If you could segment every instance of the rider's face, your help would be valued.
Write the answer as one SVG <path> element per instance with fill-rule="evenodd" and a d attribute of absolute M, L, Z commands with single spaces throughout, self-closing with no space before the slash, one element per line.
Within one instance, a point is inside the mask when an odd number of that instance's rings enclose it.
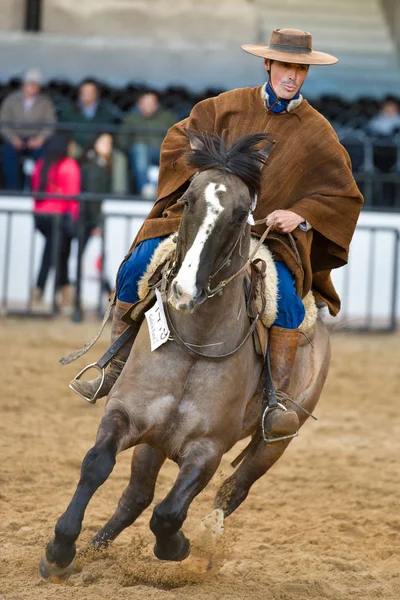
<path fill-rule="evenodd" d="M 278 97 L 287 100 L 289 100 L 293 98 L 299 90 L 307 77 L 309 66 L 295 63 L 289 63 L 266 59 L 264 63 L 265 69 L 270 71 L 270 82 L 275 93 Z"/>

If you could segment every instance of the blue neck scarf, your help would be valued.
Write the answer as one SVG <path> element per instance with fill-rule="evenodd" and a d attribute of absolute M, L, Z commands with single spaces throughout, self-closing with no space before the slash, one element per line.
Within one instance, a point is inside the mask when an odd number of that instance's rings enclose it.
<path fill-rule="evenodd" d="M 266 92 L 268 95 L 268 104 L 267 108 L 273 113 L 278 114 L 286 111 L 289 104 L 292 100 L 297 100 L 300 96 L 300 91 L 298 91 L 294 97 L 289 100 L 283 99 L 279 99 L 277 102 L 277 97 L 272 88 L 269 81 L 268 81 L 265 88 Z"/>

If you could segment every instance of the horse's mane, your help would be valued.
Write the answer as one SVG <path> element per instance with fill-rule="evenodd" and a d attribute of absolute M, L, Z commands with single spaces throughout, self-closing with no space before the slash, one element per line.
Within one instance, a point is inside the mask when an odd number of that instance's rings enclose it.
<path fill-rule="evenodd" d="M 192 144 L 192 149 L 186 153 L 186 159 L 189 164 L 196 167 L 199 171 L 203 171 L 214 168 L 233 173 L 241 179 L 247 186 L 252 196 L 258 193 L 261 185 L 262 167 L 266 164 L 268 153 L 274 142 L 269 134 L 253 134 L 242 137 L 231 146 L 227 145 L 223 136 L 210 133 L 204 133 L 186 130 Z"/>

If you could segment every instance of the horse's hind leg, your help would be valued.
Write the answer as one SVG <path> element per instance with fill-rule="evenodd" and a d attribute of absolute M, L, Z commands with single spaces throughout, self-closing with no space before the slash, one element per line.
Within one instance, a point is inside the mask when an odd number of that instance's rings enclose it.
<path fill-rule="evenodd" d="M 136 447 L 132 456 L 131 475 L 130 481 L 121 498 L 114 514 L 106 524 L 96 535 L 91 541 L 91 546 L 97 549 L 104 548 L 110 543 L 126 528 L 132 524 L 151 503 L 153 499 L 155 486 L 158 474 L 161 467 L 165 460 L 165 455 L 158 450 L 154 449 L 147 445 L 143 444 Z"/>
<path fill-rule="evenodd" d="M 267 445 L 261 440 L 254 454 L 249 452 L 235 472 L 222 485 L 218 492 L 215 500 L 214 507 L 224 510 L 224 516 L 228 516 L 244 501 L 248 494 L 253 483 L 266 473 L 275 463 L 281 456 L 289 444 L 291 440 L 289 439 Z M 304 393 L 302 403 L 303 407 L 312 412 L 316 405 L 326 378 L 327 369 L 320 369 L 318 376 Z M 291 408 L 296 411 L 299 418 L 300 428 L 309 416 L 295 404 Z"/>
<path fill-rule="evenodd" d="M 215 501 L 215 508 L 221 508 L 224 512 L 224 516 L 230 515 L 246 498 L 253 483 L 268 471 L 281 456 L 291 440 L 285 440 L 268 445 L 261 442 L 254 454 L 248 454 L 232 476 L 225 481 L 218 492 Z M 327 376 L 330 358 L 330 346 L 328 333 L 321 321 L 317 321 L 315 336 L 313 343 L 313 351 L 306 366 L 307 371 L 312 368 L 313 376 L 309 385 L 304 391 L 298 390 L 296 396 L 302 398 L 300 403 L 303 408 L 312 413 L 316 406 Z M 299 418 L 301 428 L 309 416 L 301 409 L 298 402 L 290 407 L 296 411 Z M 301 371 L 296 375 L 302 382 Z"/>
<path fill-rule="evenodd" d="M 80 533 L 85 510 L 91 498 L 95 492 L 108 478 L 114 467 L 117 452 L 128 445 L 124 443 L 129 430 L 129 420 L 125 413 L 119 410 L 111 410 L 102 417 L 94 447 L 90 449 L 83 460 L 80 479 L 75 493 L 65 513 L 59 518 L 55 527 L 55 536 L 47 545 L 45 554 L 40 561 L 40 571 L 42 576 L 54 582 L 58 582 L 67 578 L 73 572 L 73 563 L 76 551 L 75 543 Z"/>
<path fill-rule="evenodd" d="M 217 493 L 214 504 L 214 508 L 223 510 L 225 517 L 229 516 L 246 498 L 253 483 L 266 473 L 281 456 L 291 440 L 285 440 L 269 445 L 265 445 L 262 441 L 254 454 L 248 454 L 236 470 L 222 485 Z"/>
<path fill-rule="evenodd" d="M 221 460 L 222 452 L 209 440 L 203 440 L 199 442 L 195 442 L 190 445 L 185 452 L 178 476 L 174 485 L 164 500 L 155 507 L 149 526 L 156 537 L 154 552 L 158 559 L 165 560 L 180 561 L 187 557 L 190 551 L 190 544 L 181 530 L 182 524 L 186 518 L 188 509 L 195 496 L 200 493 L 213 476 Z"/>

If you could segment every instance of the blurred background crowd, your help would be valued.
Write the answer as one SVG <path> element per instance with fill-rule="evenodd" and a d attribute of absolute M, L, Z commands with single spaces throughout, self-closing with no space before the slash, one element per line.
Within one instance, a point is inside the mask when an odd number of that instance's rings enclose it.
<path fill-rule="evenodd" d="M 30 68 L 22 78 L 14 77 L 0 86 L 1 177 L 0 188 L 4 190 L 30 190 L 34 163 L 46 153 L 49 140 L 60 132 L 69 133 L 71 138 L 69 155 L 77 161 L 81 170 L 81 191 L 109 194 L 134 194 L 147 199 L 155 198 L 160 149 L 161 142 L 166 132 L 173 124 L 189 115 L 192 107 L 201 100 L 224 92 L 223 88 L 207 88 L 197 93 L 183 86 L 171 85 L 160 91 L 141 84 L 128 83 L 125 87 L 116 87 L 89 77 L 77 84 L 61 79 L 51 79 L 45 82 L 39 68 Z M 350 154 L 354 171 L 363 187 L 362 173 L 400 173 L 400 99 L 391 93 L 380 99 L 371 96 L 350 100 L 337 95 L 323 95 L 307 100 L 330 121 Z M 394 183 L 376 184 L 368 204 L 380 208 L 400 208 L 400 191 Z"/>

